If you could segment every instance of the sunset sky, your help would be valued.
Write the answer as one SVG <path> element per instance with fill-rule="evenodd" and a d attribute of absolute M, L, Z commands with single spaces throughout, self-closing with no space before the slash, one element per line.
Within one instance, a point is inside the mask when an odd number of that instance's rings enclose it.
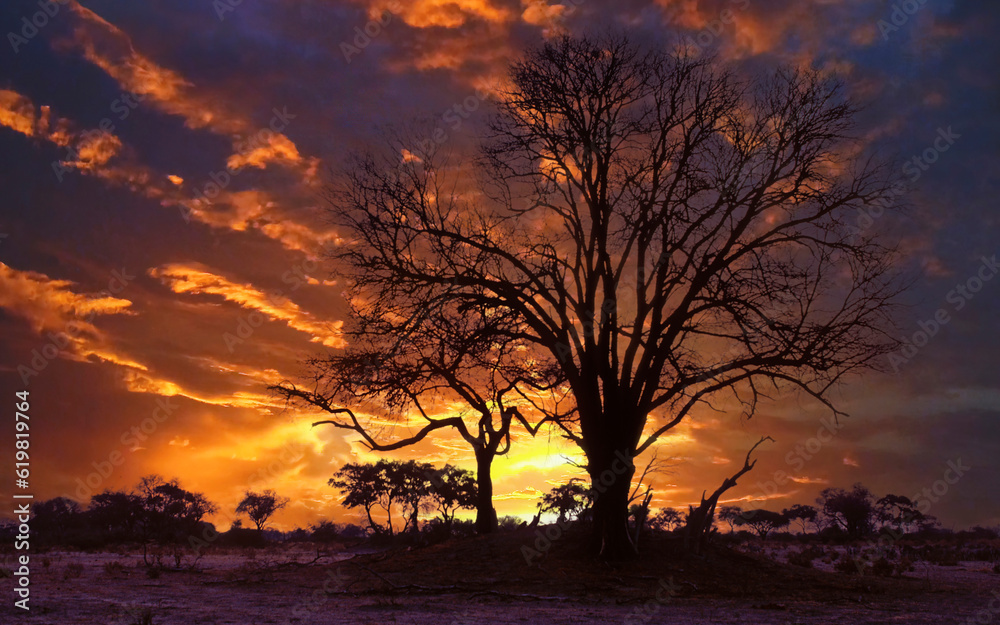
<path fill-rule="evenodd" d="M 885 363 L 889 372 L 853 378 L 832 396 L 849 416 L 827 437 L 828 410 L 798 394 L 779 398 L 748 422 L 734 413 L 700 411 L 664 439 L 658 452 L 671 469 L 656 478 L 654 506 L 686 506 L 718 486 L 762 434 L 777 441 L 759 448 L 759 464 L 723 500 L 777 509 L 814 500 L 820 489 L 862 481 L 875 492 L 913 496 L 938 484 L 931 512 L 947 527 L 1000 523 L 1000 314 L 998 199 L 1000 195 L 999 5 L 968 0 L 662 0 L 658 2 L 549 0 L 183 0 L 46 2 L 14 0 L 0 7 L 0 365 L 5 411 L 0 460 L 12 467 L 14 391 L 31 391 L 32 493 L 41 499 L 64 495 L 85 501 L 91 492 L 132 487 L 141 475 L 157 472 L 207 496 L 225 511 L 213 519 L 224 529 L 244 489 L 273 488 L 293 502 L 273 520 L 283 530 L 324 519 L 357 520 L 325 482 L 345 462 L 377 458 L 342 430 L 309 427 L 316 413 L 286 407 L 265 386 L 299 376 L 303 357 L 345 347 L 346 303 L 323 253 L 344 243 L 326 217 L 322 191 L 351 152 L 379 140 L 382 127 L 420 118 L 459 151 L 473 145 L 507 61 L 554 35 L 613 27 L 655 47 L 684 42 L 749 74 L 784 64 L 837 72 L 864 106 L 857 131 L 871 151 L 898 159 L 905 212 L 864 223 L 900 245 L 904 272 L 913 282 L 899 316 L 899 336 L 922 345 Z M 566 462 L 583 458 L 555 434 L 530 439 L 519 431 L 510 454 L 494 463 L 498 514 L 531 515 L 541 492 L 583 473 Z M 475 468 L 471 452 L 456 436 L 442 435 L 393 456 Z M 949 463 L 971 467 L 942 490 Z M 0 479 L 0 496 L 8 500 L 13 475 Z M 771 485 L 777 471 L 792 477 Z"/>

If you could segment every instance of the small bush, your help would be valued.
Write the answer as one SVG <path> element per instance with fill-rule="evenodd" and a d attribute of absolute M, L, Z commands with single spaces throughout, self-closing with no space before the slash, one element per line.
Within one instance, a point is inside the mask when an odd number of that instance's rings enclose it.
<path fill-rule="evenodd" d="M 834 568 L 837 572 L 849 574 L 857 574 L 860 572 L 857 564 L 852 557 L 842 557 L 837 560 L 834 565 Z"/>
<path fill-rule="evenodd" d="M 130 614 L 131 618 L 129 621 L 129 625 L 153 625 L 154 622 L 153 617 L 153 609 L 149 607 L 144 607 L 134 611 Z"/>
<path fill-rule="evenodd" d="M 110 561 L 103 564 L 104 573 L 111 577 L 118 577 L 127 576 L 127 569 L 125 565 L 118 561 Z"/>
<path fill-rule="evenodd" d="M 157 579 L 161 576 L 161 571 L 159 566 L 151 566 L 146 568 L 146 574 L 148 578 L 153 579 Z"/>
<path fill-rule="evenodd" d="M 793 551 L 788 554 L 787 559 L 788 563 L 793 565 L 808 568 L 812 568 L 812 561 L 825 555 L 824 551 L 821 547 L 811 546 L 797 551 Z"/>
<path fill-rule="evenodd" d="M 84 566 L 80 563 L 75 562 L 69 564 L 66 568 L 63 573 L 63 579 L 65 580 L 78 578 L 83 574 Z"/>
<path fill-rule="evenodd" d="M 13 570 L 9 568 L 5 567 L 0 567 L 0 579 L 10 578 L 13 577 Z"/>

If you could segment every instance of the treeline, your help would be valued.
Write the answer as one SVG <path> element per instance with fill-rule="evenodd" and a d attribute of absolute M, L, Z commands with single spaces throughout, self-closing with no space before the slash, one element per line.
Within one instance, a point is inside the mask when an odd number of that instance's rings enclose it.
<path fill-rule="evenodd" d="M 190 492 L 181 487 L 176 479 L 166 480 L 157 474 L 142 477 L 131 491 L 107 491 L 94 495 L 86 508 L 70 498 L 60 497 L 33 504 L 29 526 L 33 545 L 46 546 L 65 546 L 81 548 L 97 548 L 114 544 L 140 544 L 144 547 L 153 544 L 178 544 L 186 541 L 188 537 L 202 534 L 211 525 L 203 519 L 219 509 L 201 493 Z M 17 528 L 9 525 L 3 527 L 4 534 Z"/>
<path fill-rule="evenodd" d="M 728 505 L 718 507 L 709 522 L 713 536 L 723 530 L 732 535 L 749 534 L 764 539 L 778 531 L 782 531 L 834 541 L 864 540 L 881 534 L 896 537 L 907 535 L 943 535 L 953 533 L 942 529 L 938 520 L 927 512 L 928 502 L 893 494 L 878 497 L 861 483 L 856 483 L 850 489 L 834 488 L 823 489 L 813 505 L 797 504 L 779 511 Z M 538 504 L 538 513 L 550 512 L 557 515 L 556 524 L 590 520 L 593 494 L 579 483 L 572 482 L 553 488 Z M 693 506 L 685 512 L 675 508 L 648 509 L 648 498 L 644 503 L 631 505 L 629 509 L 630 530 L 636 538 L 645 530 L 683 534 L 689 531 Z M 997 538 L 998 530 L 976 527 L 958 534 L 986 538 Z"/>

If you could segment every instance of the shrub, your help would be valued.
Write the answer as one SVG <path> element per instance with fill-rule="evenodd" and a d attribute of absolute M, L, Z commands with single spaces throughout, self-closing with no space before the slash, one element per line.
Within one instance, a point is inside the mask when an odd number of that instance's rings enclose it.
<path fill-rule="evenodd" d="M 133 617 L 129 620 L 129 625 L 153 625 L 153 610 L 149 607 L 144 607 L 135 611 L 129 616 Z"/>
<path fill-rule="evenodd" d="M 808 568 L 812 568 L 812 561 L 825 555 L 824 550 L 820 547 L 810 546 L 798 551 L 793 551 L 789 553 L 787 559 L 789 564 Z"/>
<path fill-rule="evenodd" d="M 75 562 L 69 564 L 66 568 L 63 573 L 63 579 L 65 580 L 78 578 L 83 574 L 84 566 L 80 563 Z"/>
<path fill-rule="evenodd" d="M 114 577 L 127 576 L 127 569 L 120 561 L 108 561 L 103 566 L 104 572 L 109 576 Z"/>
<path fill-rule="evenodd" d="M 851 574 L 858 574 L 860 570 L 853 557 L 844 557 L 837 560 L 834 565 L 834 568 L 837 572 Z"/>

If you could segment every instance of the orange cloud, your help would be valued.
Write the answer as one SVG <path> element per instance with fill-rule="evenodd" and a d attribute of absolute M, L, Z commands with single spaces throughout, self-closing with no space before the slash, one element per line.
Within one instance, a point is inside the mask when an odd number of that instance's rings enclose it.
<path fill-rule="evenodd" d="M 508 22 L 512 17 L 511 11 L 488 0 L 417 0 L 405 2 L 398 0 L 376 0 L 369 3 L 368 14 L 372 19 L 379 19 L 387 12 L 400 17 L 407 25 L 417 28 L 439 27 L 452 28 L 462 26 L 471 21 L 480 20 L 499 23 Z"/>
<path fill-rule="evenodd" d="M 0 307 L 26 320 L 37 334 L 47 333 L 48 342 L 38 350 L 47 361 L 59 357 L 85 362 L 92 357 L 107 362 L 142 370 L 145 366 L 116 351 L 106 336 L 92 322 L 98 315 L 124 315 L 133 314 L 130 309 L 132 302 L 107 293 L 95 294 L 76 293 L 68 288 L 75 284 L 69 281 L 52 279 L 44 274 L 30 271 L 18 271 L 0 262 Z M 32 364 L 30 370 L 36 371 L 45 365 Z M 19 369 L 22 376 L 27 372 Z"/>
<path fill-rule="evenodd" d="M 220 296 L 245 308 L 258 311 L 275 320 L 283 321 L 290 327 L 311 336 L 311 342 L 316 342 L 328 347 L 342 347 L 346 346 L 342 331 L 343 321 L 325 322 L 318 321 L 310 314 L 300 309 L 298 305 L 286 298 L 267 294 L 248 284 L 239 284 L 196 266 L 188 266 L 174 264 L 150 270 L 150 275 L 158 278 L 176 293 L 207 294 Z"/>
<path fill-rule="evenodd" d="M 173 70 L 163 67 L 136 51 L 134 44 L 127 34 L 95 13 L 74 1 L 69 6 L 76 19 L 71 40 L 60 42 L 60 46 L 80 52 L 86 59 L 103 70 L 124 88 L 137 96 L 142 96 L 142 101 L 167 113 L 181 117 L 190 129 L 206 129 L 214 133 L 234 137 L 234 154 L 230 158 L 233 168 L 248 166 L 262 168 L 270 161 L 300 162 L 301 158 L 294 143 L 284 135 L 269 128 L 259 128 L 244 116 L 234 113 L 218 103 L 211 97 L 195 90 L 195 85 Z M 252 141 L 249 149 L 241 148 L 241 137 L 252 135 L 258 143 Z"/>
<path fill-rule="evenodd" d="M 217 228 L 224 228 L 240 232 L 255 230 L 280 243 L 289 250 L 300 251 L 314 257 L 330 245 L 340 241 L 335 232 L 299 223 L 280 215 L 276 214 L 277 203 L 267 192 L 259 190 L 223 191 L 209 202 L 202 199 L 189 199 L 171 200 L 166 203 L 179 205 L 186 219 L 198 221 Z"/>
<path fill-rule="evenodd" d="M 0 306 L 29 322 L 35 332 L 40 333 L 46 330 L 63 330 L 68 322 L 83 319 L 91 319 L 96 315 L 131 314 L 129 300 L 105 294 L 91 295 L 76 293 L 67 288 L 74 285 L 72 281 L 52 279 L 42 273 L 15 270 L 0 261 Z M 82 323 L 89 331 L 96 334 L 96 329 L 88 322 Z"/>
<path fill-rule="evenodd" d="M 101 168 L 121 150 L 122 142 L 114 135 L 103 130 L 85 134 L 76 148 L 73 160 L 62 161 L 63 166 L 71 167 L 80 170 L 95 171 Z"/>
<path fill-rule="evenodd" d="M 32 102 L 28 98 L 10 90 L 0 90 L 0 125 L 10 128 L 27 136 L 34 136 L 36 124 L 35 110 Z"/>

